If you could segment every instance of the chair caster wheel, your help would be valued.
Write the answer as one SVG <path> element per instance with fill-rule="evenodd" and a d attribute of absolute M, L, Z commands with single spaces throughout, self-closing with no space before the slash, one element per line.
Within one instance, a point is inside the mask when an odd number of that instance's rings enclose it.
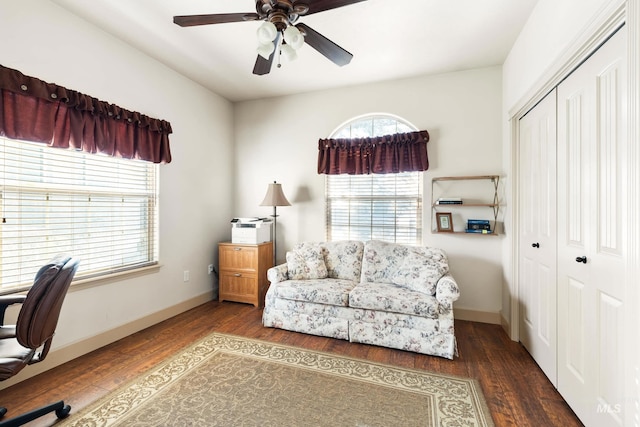
<path fill-rule="evenodd" d="M 60 419 L 66 418 L 69 414 L 71 410 L 71 409 L 70 405 L 64 405 L 62 408 L 56 409 L 55 414 L 56 412 L 56 416 Z"/>

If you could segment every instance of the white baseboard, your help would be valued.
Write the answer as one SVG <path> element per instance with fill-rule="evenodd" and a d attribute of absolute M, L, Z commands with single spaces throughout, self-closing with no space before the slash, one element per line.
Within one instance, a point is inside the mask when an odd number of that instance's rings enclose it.
<path fill-rule="evenodd" d="M 499 312 L 486 312 L 468 309 L 454 308 L 454 318 L 458 320 L 472 321 L 484 323 L 494 324 L 501 325 L 501 316 Z"/>
<path fill-rule="evenodd" d="M 118 327 L 83 340 L 52 351 L 48 354 L 45 360 L 37 364 L 31 365 L 25 368 L 16 376 L 0 383 L 0 390 L 4 389 L 67 362 L 132 334 L 210 301 L 213 293 L 208 292 L 201 295 L 149 315 Z"/>
<path fill-rule="evenodd" d="M 513 338 L 511 334 L 511 329 L 509 321 L 504 316 L 503 312 L 501 310 L 500 315 L 501 325 L 506 334 L 513 340 Z"/>

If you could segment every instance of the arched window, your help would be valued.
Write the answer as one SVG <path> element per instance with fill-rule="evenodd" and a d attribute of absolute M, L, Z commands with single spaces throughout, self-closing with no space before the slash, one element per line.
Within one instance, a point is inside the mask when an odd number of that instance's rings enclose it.
<path fill-rule="evenodd" d="M 326 175 L 326 222 L 327 240 L 358 240 L 365 241 L 374 239 L 407 244 L 422 244 L 422 172 L 404 172 L 403 173 L 359 175 Z M 356 118 L 343 125 L 332 134 L 331 138 L 352 138 L 375 137 L 393 134 L 418 131 L 415 127 L 406 121 L 391 115 L 376 114 Z"/>

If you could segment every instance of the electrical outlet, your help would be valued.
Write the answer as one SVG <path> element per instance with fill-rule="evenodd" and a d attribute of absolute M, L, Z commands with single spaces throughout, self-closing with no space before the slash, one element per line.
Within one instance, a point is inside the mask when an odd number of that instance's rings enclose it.
<path fill-rule="evenodd" d="M 189 270 L 184 270 L 183 275 L 183 280 L 184 282 L 188 282 L 190 279 L 190 274 Z"/>
<path fill-rule="evenodd" d="M 208 267 L 208 273 L 210 276 L 213 272 L 214 267 L 213 264 L 209 264 Z"/>

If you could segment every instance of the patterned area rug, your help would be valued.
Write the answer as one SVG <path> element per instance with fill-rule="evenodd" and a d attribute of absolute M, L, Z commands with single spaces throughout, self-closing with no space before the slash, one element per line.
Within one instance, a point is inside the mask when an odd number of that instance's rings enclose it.
<path fill-rule="evenodd" d="M 305 426 L 493 426 L 490 414 L 476 380 L 448 376 L 384 365 L 240 337 L 214 333 L 156 368 L 117 390 L 79 413 L 73 413 L 59 425 L 64 426 Z"/>

